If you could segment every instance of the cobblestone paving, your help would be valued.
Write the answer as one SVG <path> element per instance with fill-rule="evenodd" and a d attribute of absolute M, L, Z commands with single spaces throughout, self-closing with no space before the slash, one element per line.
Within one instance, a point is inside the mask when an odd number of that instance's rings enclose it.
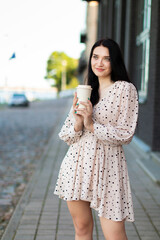
<path fill-rule="evenodd" d="M 54 130 L 54 128 L 60 116 L 64 110 L 63 99 L 55 100 L 36 102 L 31 103 L 30 108 L 2 108 L 0 111 L 0 180 L 0 237 L 3 232 L 7 223 L 10 218 L 19 198 L 22 194 L 24 190 L 27 183 L 31 177 L 39 161 L 47 143 Z"/>
<path fill-rule="evenodd" d="M 137 156 L 134 151 L 132 147 L 131 148 L 132 144 L 128 146 L 125 146 L 126 152 L 126 157 L 127 157 L 129 173 L 131 184 L 133 199 L 134 208 L 135 214 L 135 222 L 131 224 L 127 224 L 127 230 L 131 237 L 128 239 L 153 240 L 159 240 L 160 238 L 160 186 L 153 182 L 144 172 L 139 166 L 136 161 Z M 135 234 L 136 238 L 133 238 Z"/>

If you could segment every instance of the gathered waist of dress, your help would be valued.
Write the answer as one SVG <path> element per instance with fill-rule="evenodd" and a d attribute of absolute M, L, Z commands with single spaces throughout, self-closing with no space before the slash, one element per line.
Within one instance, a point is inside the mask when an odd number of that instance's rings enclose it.
<path fill-rule="evenodd" d="M 97 144 L 103 144 L 104 147 L 122 147 L 122 145 L 118 145 L 113 143 L 110 143 L 106 141 L 103 141 L 99 139 L 98 138 L 94 133 L 84 128 L 83 131 L 83 133 L 81 137 L 81 141 L 83 141 L 85 139 L 86 142 L 87 140 L 90 141 L 89 139 L 91 138 L 94 139 L 95 142 L 96 140 Z"/>

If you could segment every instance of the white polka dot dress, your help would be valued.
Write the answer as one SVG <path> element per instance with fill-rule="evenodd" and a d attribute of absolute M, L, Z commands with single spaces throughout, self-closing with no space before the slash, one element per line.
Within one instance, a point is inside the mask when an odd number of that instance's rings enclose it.
<path fill-rule="evenodd" d="M 108 88 L 106 89 L 105 96 L 101 98 L 99 102 L 93 108 L 94 133 L 84 129 L 78 132 L 74 132 L 74 118 L 71 110 L 58 136 L 67 143 L 70 147 L 62 163 L 54 193 L 66 201 L 78 200 L 90 201 L 90 207 L 96 209 L 99 216 L 115 221 L 121 221 L 125 219 L 127 221 L 134 221 L 133 205 L 126 161 L 122 145 L 130 143 L 135 131 L 138 113 L 138 101 L 137 92 L 133 84 L 123 81 L 117 81 Z"/>

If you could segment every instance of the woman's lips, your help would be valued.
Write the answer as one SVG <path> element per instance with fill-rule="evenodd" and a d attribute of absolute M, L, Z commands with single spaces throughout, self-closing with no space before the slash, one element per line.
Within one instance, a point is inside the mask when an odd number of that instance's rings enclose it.
<path fill-rule="evenodd" d="M 96 70 L 100 72 L 104 71 L 104 69 L 100 68 L 96 68 Z"/>

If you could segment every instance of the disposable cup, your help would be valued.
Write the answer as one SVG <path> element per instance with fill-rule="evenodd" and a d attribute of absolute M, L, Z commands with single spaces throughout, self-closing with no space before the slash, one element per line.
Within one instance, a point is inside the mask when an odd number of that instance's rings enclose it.
<path fill-rule="evenodd" d="M 79 85 L 77 86 L 77 90 L 78 104 L 79 104 L 78 108 L 81 109 L 85 108 L 85 106 L 81 104 L 80 105 L 80 101 L 87 102 L 88 100 L 89 99 L 90 99 L 92 89 L 90 85 Z"/>

